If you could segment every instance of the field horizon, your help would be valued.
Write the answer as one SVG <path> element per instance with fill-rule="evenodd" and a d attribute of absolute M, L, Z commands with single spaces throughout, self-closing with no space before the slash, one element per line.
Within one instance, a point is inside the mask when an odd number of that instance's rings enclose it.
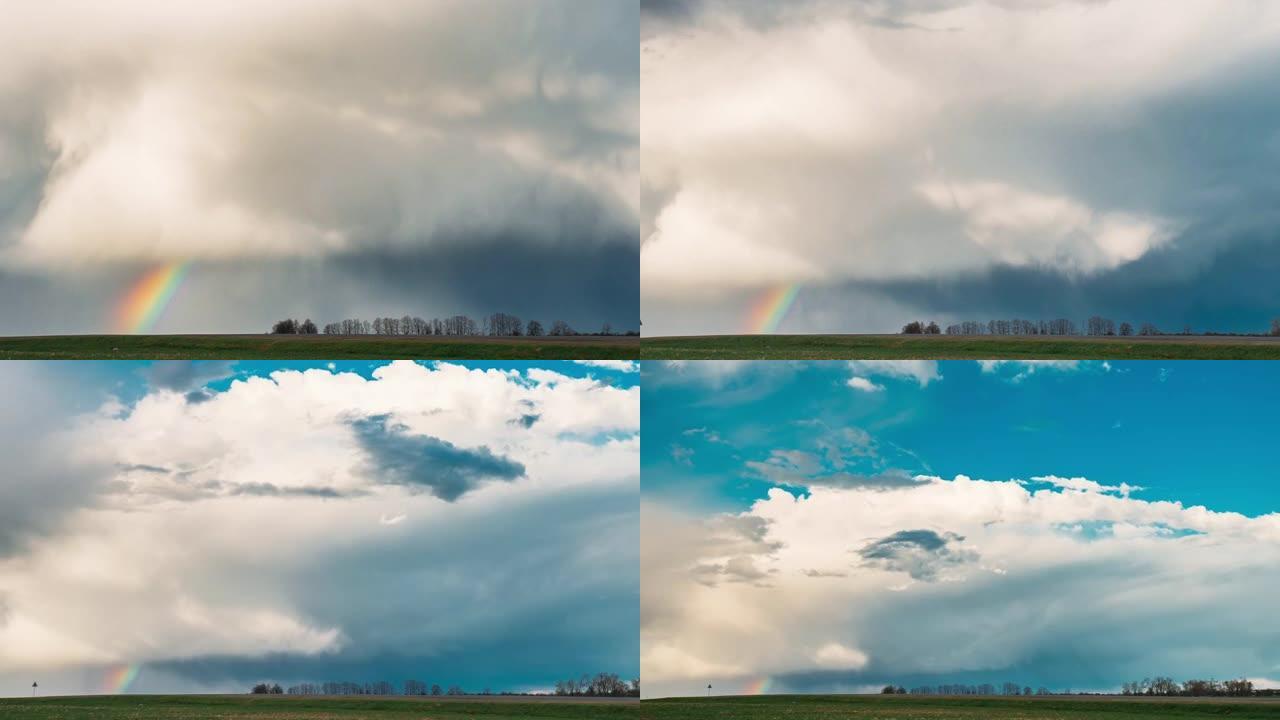
<path fill-rule="evenodd" d="M 747 334 L 731 335 L 645 336 L 640 341 L 640 358 L 645 359 L 697 360 L 704 359 L 744 360 L 761 359 L 831 360 L 860 359 L 1047 359 L 1080 360 L 1167 359 L 1280 359 L 1280 337 L 1257 335 L 1168 335 L 1144 337 L 981 336 L 876 334 Z"/>
<path fill-rule="evenodd" d="M 0 360 L 109 359 L 151 360 L 174 359 L 222 359 L 245 360 L 307 359 L 385 359 L 478 360 L 635 359 L 639 354 L 639 338 L 635 336 L 491 337 L 424 336 L 220 334 L 101 335 L 39 335 L 0 337 Z"/>
<path fill-rule="evenodd" d="M 358 696 L 185 694 L 180 695 L 119 694 L 115 695 L 79 695 L 26 698 L 0 698 L 0 715 L 10 717 L 74 720 L 80 718 L 120 720 L 142 717 L 175 720 L 266 718 L 273 720 L 330 720 L 334 718 L 421 718 L 425 716 L 440 720 L 480 717 L 496 720 L 535 717 L 551 720 L 577 720 L 638 717 L 640 705 L 638 699 L 541 696 L 472 696 L 450 697 L 412 696 Z"/>
<path fill-rule="evenodd" d="M 695 720 L 732 717 L 736 720 L 761 720 L 783 716 L 799 720 L 833 717 L 865 717 L 880 720 L 911 720 L 925 716 L 939 720 L 984 720 L 1005 718 L 1023 720 L 1080 720 L 1102 716 L 1130 720 L 1165 718 L 1203 718 L 1227 715 L 1236 718 L 1271 718 L 1280 713 L 1280 698 L 1236 697 L 1159 697 L 1108 695 L 1059 695 L 1022 697 L 853 694 L 814 695 L 804 694 L 788 695 L 699 696 L 642 699 L 643 717 L 647 720 Z"/>

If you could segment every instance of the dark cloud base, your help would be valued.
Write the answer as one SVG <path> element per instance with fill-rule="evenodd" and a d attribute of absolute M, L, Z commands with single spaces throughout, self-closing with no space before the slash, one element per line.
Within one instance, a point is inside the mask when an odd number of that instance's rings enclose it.
<path fill-rule="evenodd" d="M 330 560 L 343 569 L 340 578 L 330 576 L 330 565 L 302 570 L 299 581 L 313 590 L 297 600 L 301 614 L 318 626 L 339 625 L 346 640 L 342 650 L 315 655 L 275 654 L 257 658 L 211 656 L 147 664 L 147 668 L 175 674 L 198 684 L 251 684 L 268 678 L 279 683 L 416 679 L 445 686 L 456 683 L 474 691 L 551 687 L 555 680 L 588 672 L 615 672 L 626 678 L 639 677 L 639 510 L 633 489 L 591 489 L 530 503 L 510 522 L 488 523 L 471 533 L 454 532 L 417 542 L 344 550 Z M 448 579 L 464 576 L 487 590 L 465 602 Z M 606 559 L 579 549 L 593 541 L 626 549 L 622 555 Z M 343 593 L 346 587 L 381 588 L 381 594 Z"/>
<path fill-rule="evenodd" d="M 558 318 L 583 331 L 598 331 L 605 322 L 617 330 L 639 329 L 639 248 L 634 236 L 621 232 L 598 243 L 545 242 L 531 243 L 497 235 L 431 249 L 370 252 L 312 260 L 195 264 L 154 331 L 160 333 L 256 333 L 268 331 L 273 321 L 282 317 L 311 318 L 320 323 L 351 317 L 400 316 L 444 317 L 461 313 L 478 318 L 493 312 L 510 312 L 525 320 L 540 319 L 546 326 Z M 62 276 L 31 276 L 0 272 L 0 335 L 99 333 L 112 332 L 112 312 L 129 288 L 148 268 L 136 267 L 97 272 L 72 273 Z"/>
<path fill-rule="evenodd" d="M 987 320 L 1002 317 L 1022 317 L 1030 319 L 1072 318 L 1079 322 L 1095 314 L 1135 323 L 1152 322 L 1167 332 L 1179 331 L 1188 323 L 1195 331 L 1244 332 L 1266 332 L 1271 318 L 1280 315 L 1280 233 L 1224 248 L 1188 268 L 1184 257 L 1195 249 L 1171 249 L 1154 252 L 1120 270 L 1090 278 L 1074 280 L 1048 270 L 1000 268 L 980 276 L 943 280 L 887 283 L 870 287 L 901 304 L 916 307 L 921 317 Z"/>

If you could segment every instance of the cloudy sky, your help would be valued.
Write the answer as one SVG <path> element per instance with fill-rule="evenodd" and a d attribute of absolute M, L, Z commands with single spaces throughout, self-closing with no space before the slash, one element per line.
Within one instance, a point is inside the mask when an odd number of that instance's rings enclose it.
<path fill-rule="evenodd" d="M 627 363 L 470 364 L 74 363 L 0 363 L 0 452 L 8 461 L 0 480 L 0 695 L 26 695 L 36 680 L 45 693 L 244 691 L 254 681 L 422 680 L 472 689 L 546 689 L 558 678 L 599 671 L 638 677 L 639 388 L 637 367 Z M 126 688 L 111 682 L 130 667 L 139 671 Z"/>
<path fill-rule="evenodd" d="M 99 3 L 59 0 L 9 9 L 0 34 L 7 55 L 0 71 L 0 306 L 0 333 L 113 331 L 112 308 L 145 271 L 168 264 L 189 264 L 188 278 L 155 328 L 160 331 L 261 331 L 286 313 L 326 321 L 348 316 L 508 312 L 586 327 L 638 327 L 639 120 L 638 5 L 632 0 L 392 0 L 373 4 L 351 0 L 166 4 L 145 0 Z"/>
<path fill-rule="evenodd" d="M 1269 408 L 1280 402 L 1280 370 L 1265 363 L 887 362 L 840 363 L 645 363 L 643 383 L 641 664 L 647 696 L 702 694 L 708 682 L 723 693 L 861 691 L 885 684 L 1014 683 L 1058 690 L 1118 690 L 1122 682 L 1149 677 L 1247 677 L 1262 685 L 1280 686 L 1280 659 L 1271 600 L 1280 590 L 1280 471 L 1269 453 L 1280 426 Z"/>
<path fill-rule="evenodd" d="M 1280 109 L 1275 91 L 1280 55 L 1280 5 L 1264 2 L 1119 0 L 641 0 L 642 136 L 642 295 L 646 334 L 754 331 L 749 310 L 769 288 L 801 288 L 781 331 L 891 332 L 918 316 L 943 322 L 1008 316 L 1083 319 L 1095 313 L 1176 329 L 1261 330 L 1280 307 L 1280 240 L 1276 236 Z"/>

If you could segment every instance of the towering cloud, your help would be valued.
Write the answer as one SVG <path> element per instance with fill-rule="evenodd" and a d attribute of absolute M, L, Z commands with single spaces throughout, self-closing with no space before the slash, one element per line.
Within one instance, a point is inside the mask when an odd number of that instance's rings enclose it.
<path fill-rule="evenodd" d="M 323 268 L 343 287 L 400 286 L 401 312 L 452 301 L 438 313 L 520 310 L 516 293 L 532 294 L 542 284 L 539 276 L 569 262 L 603 277 L 634 278 L 638 190 L 638 74 L 634 43 L 638 19 L 634 3 L 506 0 L 367 3 L 339 0 L 273 3 L 234 2 L 202 7 L 134 1 L 99 5 L 61 1 L 11 9 L 0 35 L 8 56 L 0 74 L 0 272 L 24 283 L 22 297 L 50 295 L 74 285 L 103 293 L 150 264 L 192 261 L 221 286 L 267 293 L 273 279 L 314 297 L 313 276 Z M 615 324 L 634 321 L 635 308 L 584 282 L 559 302 L 564 315 L 613 315 Z M 420 277 L 430 272 L 444 291 L 415 297 L 399 274 L 373 279 L 365 268 L 394 260 Z M 228 313 L 190 307 L 182 319 L 226 322 Z M 572 306 L 572 299 L 613 303 L 605 314 Z M 268 277 L 247 276 L 236 285 L 231 271 L 249 266 Z M 467 286 L 491 288 L 484 298 L 466 297 Z M 92 321 L 63 309 L 76 326 Z M 501 273 L 499 284 L 474 276 Z M 19 317 L 0 331 L 23 327 Z"/>
<path fill-rule="evenodd" d="M 260 373 L 256 369 L 80 366 L 86 370 L 0 368 L 6 390 L 25 387 L 30 406 L 53 408 L 24 434 L 0 412 L 0 447 L 21 460 L 0 483 L 0 694 L 20 694 L 36 673 L 49 692 L 98 692 L 109 667 L 141 666 L 138 690 L 241 690 L 262 676 L 291 681 L 424 679 L 473 687 L 536 689 L 587 668 L 635 677 L 637 666 L 639 389 L 621 372 L 606 382 L 569 363 L 521 371 L 396 362 L 356 372 L 317 368 Z M 199 377 L 201 400 L 193 403 L 184 377 Z"/>
<path fill-rule="evenodd" d="M 803 290 L 785 330 L 887 331 L 918 312 L 943 320 L 1012 315 L 1085 317 L 1097 311 L 1180 327 L 1184 322 L 1224 329 L 1262 329 L 1280 296 L 1255 281 L 1276 268 L 1269 195 L 1275 120 L 1273 59 L 1280 50 L 1280 10 L 1261 4 L 1118 2 L 1063 0 L 1027 3 L 956 0 L 890 2 L 685 0 L 642 3 L 642 278 L 648 332 L 742 331 L 749 302 L 771 287 L 800 285 Z"/>

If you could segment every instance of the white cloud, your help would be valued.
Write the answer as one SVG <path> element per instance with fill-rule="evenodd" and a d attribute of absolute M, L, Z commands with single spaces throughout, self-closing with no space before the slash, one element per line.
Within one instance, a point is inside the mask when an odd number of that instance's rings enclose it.
<path fill-rule="evenodd" d="M 1144 490 L 1145 488 L 1128 484 L 1123 482 L 1118 485 L 1105 485 L 1082 477 L 1064 478 L 1053 476 L 1037 476 L 1030 479 L 1035 482 L 1044 483 L 1061 489 L 1084 493 L 1110 493 L 1119 495 L 1127 498 L 1131 493 Z"/>
<path fill-rule="evenodd" d="M 814 655 L 814 660 L 817 665 L 825 669 L 840 670 L 860 670 L 868 664 L 868 658 L 865 653 L 833 642 L 822 646 Z"/>
<path fill-rule="evenodd" d="M 628 373 L 639 372 L 639 363 L 636 361 L 624 360 L 573 360 L 577 364 Z"/>
<path fill-rule="evenodd" d="M 940 381 L 942 377 L 938 370 L 938 365 L 936 361 L 926 360 L 857 360 L 848 362 L 848 366 L 855 375 L 855 379 L 859 379 L 863 376 L 884 377 L 913 380 L 922 388 L 934 381 Z"/>
<path fill-rule="evenodd" d="M 879 392 L 884 390 L 884 386 L 876 384 L 866 378 L 860 377 L 852 377 L 847 381 L 847 385 L 853 389 L 865 392 Z"/>
<path fill-rule="evenodd" d="M 1093 365 L 1085 361 L 1071 360 L 978 360 L 982 373 L 995 374 L 1006 368 L 1015 368 L 1015 373 L 1007 378 L 1012 382 L 1020 382 L 1039 372 L 1046 371 L 1069 372 L 1080 370 Z M 1109 372 L 1111 368 L 1109 364 L 1105 362 L 1097 366 L 1105 372 Z"/>
<path fill-rule="evenodd" d="M 1112 268 L 1140 257 L 1150 250 L 1166 243 L 1171 235 L 1168 221 L 1114 212 L 1098 212 L 1071 198 L 1037 193 L 998 182 L 974 182 L 966 183 L 930 181 L 919 185 L 918 192 L 941 211 L 961 214 L 967 237 L 984 250 L 990 262 L 1018 266 L 1053 266 L 1067 272 L 1084 274 Z"/>

